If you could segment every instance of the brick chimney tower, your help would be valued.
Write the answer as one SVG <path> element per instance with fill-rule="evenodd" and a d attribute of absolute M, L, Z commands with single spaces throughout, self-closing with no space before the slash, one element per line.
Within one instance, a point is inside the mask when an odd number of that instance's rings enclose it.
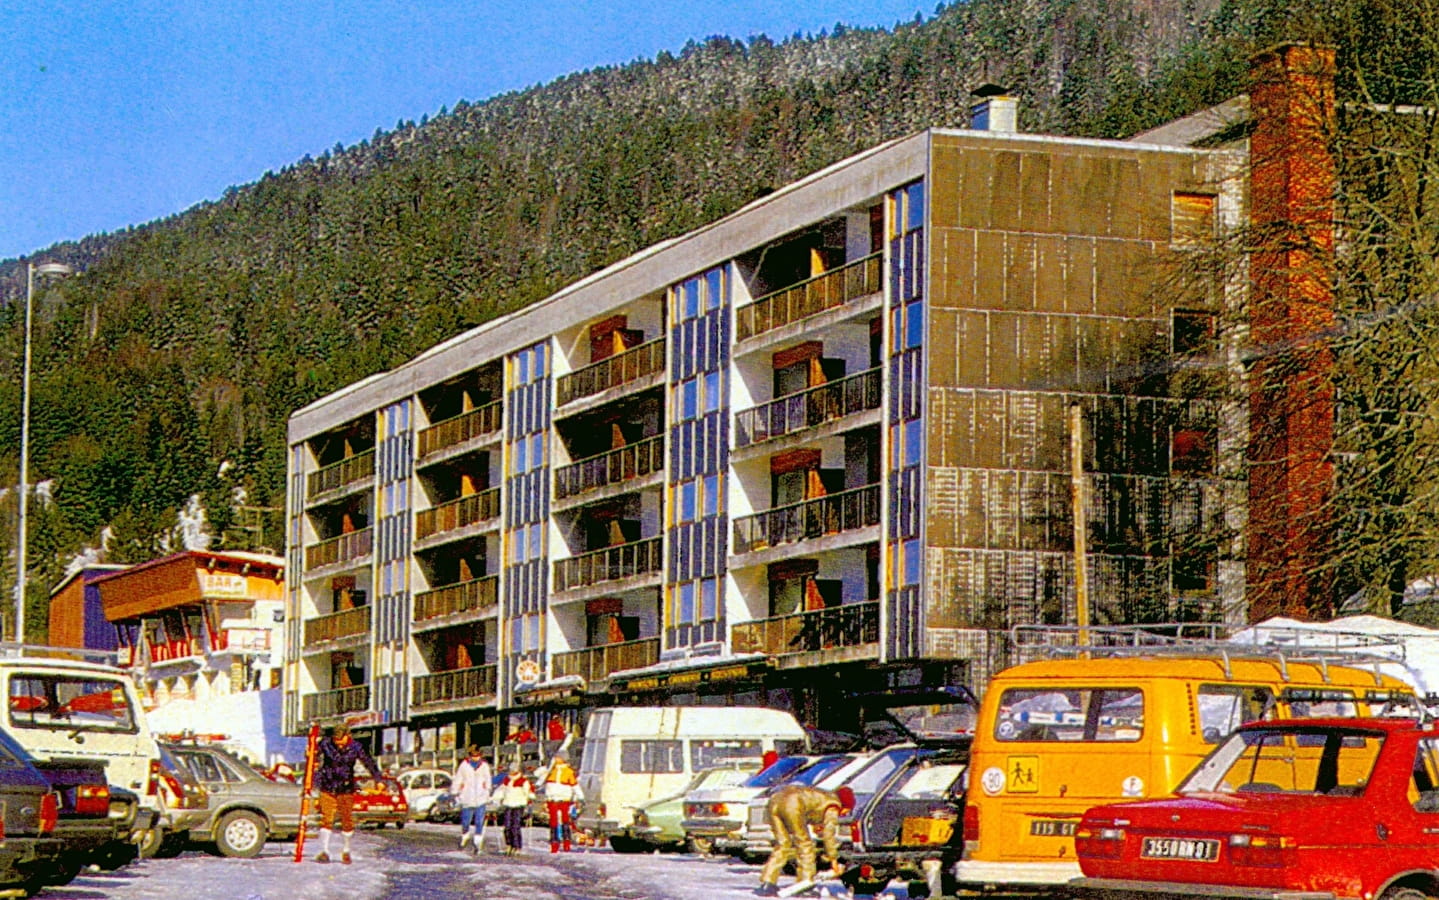
<path fill-rule="evenodd" d="M 1333 579 L 1329 566 L 1333 535 L 1332 498 L 1335 401 L 1332 351 L 1325 334 L 1334 324 L 1333 274 L 1335 166 L 1329 142 L 1334 126 L 1334 50 L 1292 42 L 1261 52 L 1251 60 L 1250 222 L 1254 237 L 1251 259 L 1250 330 L 1256 358 L 1250 369 L 1249 507 L 1247 569 L 1250 622 L 1281 614 L 1304 620 L 1327 620 L 1333 613 Z"/>

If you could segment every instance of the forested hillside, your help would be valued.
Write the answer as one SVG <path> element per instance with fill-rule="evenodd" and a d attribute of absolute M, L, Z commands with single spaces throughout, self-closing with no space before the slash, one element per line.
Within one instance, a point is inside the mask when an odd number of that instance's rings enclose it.
<path fill-rule="evenodd" d="M 74 262 L 87 272 L 50 288 L 38 309 L 32 433 L 32 481 L 53 480 L 53 501 L 35 513 L 30 546 L 37 601 L 80 547 L 96 545 L 102 527 L 112 526 L 111 560 L 138 560 L 156 552 L 187 498 L 198 493 L 223 546 L 282 545 L 278 511 L 266 514 L 262 532 L 237 507 L 276 508 L 284 504 L 285 419 L 295 408 L 496 315 L 521 307 L 604 265 L 733 210 L 763 192 L 876 143 L 933 125 L 963 125 L 971 89 L 986 80 L 1007 85 L 1021 97 L 1024 130 L 1120 137 L 1241 92 L 1247 53 L 1279 37 L 1295 37 L 1269 0 L 972 0 L 889 30 L 836 27 L 824 35 L 783 40 L 713 38 L 670 56 L 575 74 L 551 84 L 450 109 L 293 165 L 163 221 L 58 247 L 37 256 Z M 0 287 L 12 302 L 0 314 L 0 352 L 10 373 L 0 387 L 0 473 L 16 471 L 23 268 L 12 260 L 0 270 Z M 13 517 L 4 517 L 0 545 L 11 547 Z"/>

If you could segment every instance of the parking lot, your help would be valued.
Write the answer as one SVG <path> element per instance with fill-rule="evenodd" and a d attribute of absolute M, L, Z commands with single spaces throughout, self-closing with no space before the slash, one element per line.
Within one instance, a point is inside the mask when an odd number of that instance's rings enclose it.
<path fill-rule="evenodd" d="M 617 854 L 606 848 L 556 855 L 549 854 L 544 830 L 526 829 L 526 853 L 512 858 L 493 852 L 477 856 L 455 849 L 456 827 L 413 822 L 404 829 L 363 830 L 356 835 L 354 865 L 293 863 L 293 842 L 270 842 L 259 857 L 252 859 L 225 858 L 190 849 L 175 858 L 142 861 L 115 872 L 83 874 L 66 887 L 47 889 L 40 897 L 58 900 L 168 900 L 187 898 L 198 900 L 414 900 L 436 897 L 514 897 L 529 900 L 708 900 L 749 897 L 757 884 L 759 868 L 727 857 L 702 858 L 685 853 Z M 898 886 L 891 892 L 901 900 L 907 894 Z M 499 835 L 492 827 L 489 838 L 492 848 Z M 313 855 L 312 843 L 306 847 L 307 858 Z"/>

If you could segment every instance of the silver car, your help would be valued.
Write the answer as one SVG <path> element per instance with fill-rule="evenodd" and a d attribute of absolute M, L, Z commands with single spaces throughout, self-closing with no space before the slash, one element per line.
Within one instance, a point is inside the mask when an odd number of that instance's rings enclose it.
<path fill-rule="evenodd" d="M 175 746 L 172 752 L 207 790 L 209 795 L 208 819 L 190 828 L 191 840 L 214 843 L 222 856 L 251 857 L 258 855 L 267 839 L 291 837 L 299 831 L 301 787 L 293 783 L 271 781 L 238 758 L 223 750 L 207 746 Z"/>

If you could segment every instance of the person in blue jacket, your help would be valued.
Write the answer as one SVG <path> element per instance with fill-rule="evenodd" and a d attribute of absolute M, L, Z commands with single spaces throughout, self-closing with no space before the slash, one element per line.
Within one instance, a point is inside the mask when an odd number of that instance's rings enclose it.
<path fill-rule="evenodd" d="M 320 740 L 318 747 L 319 758 L 316 773 L 316 782 L 320 792 L 319 803 L 321 852 L 314 858 L 317 863 L 330 863 L 329 852 L 333 825 L 338 817 L 342 836 L 342 863 L 352 863 L 351 842 L 354 830 L 353 810 L 356 788 L 354 766 L 361 763 L 376 780 L 381 777 L 380 769 L 364 746 L 353 739 L 348 725 L 341 723 L 333 727 L 331 736 Z"/>

